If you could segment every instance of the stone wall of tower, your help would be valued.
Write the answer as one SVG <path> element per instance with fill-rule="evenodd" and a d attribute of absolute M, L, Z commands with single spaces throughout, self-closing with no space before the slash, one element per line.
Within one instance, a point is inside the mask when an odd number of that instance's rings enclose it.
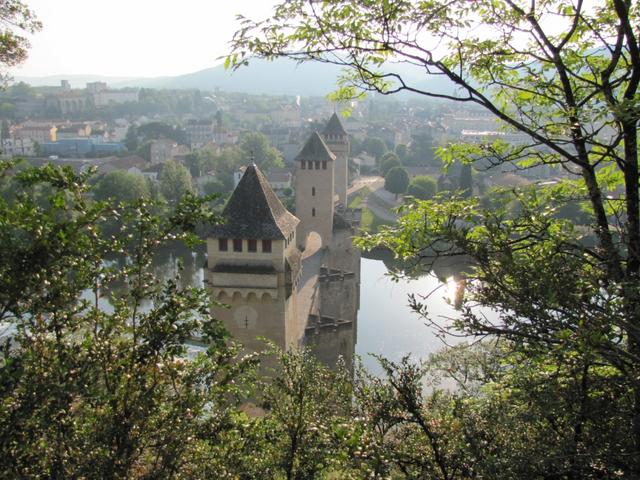
<path fill-rule="evenodd" d="M 295 200 L 296 216 L 300 221 L 297 232 L 298 243 L 304 250 L 308 235 L 312 232 L 318 233 L 322 239 L 322 245 L 328 245 L 332 242 L 334 206 L 334 164 L 333 160 L 313 161 L 300 158 L 296 160 L 296 171 L 295 186 L 296 196 Z"/>
<path fill-rule="evenodd" d="M 318 272 L 318 277 L 316 303 L 317 307 L 309 317 L 305 333 L 305 345 L 309 347 L 316 358 L 326 365 L 332 368 L 336 366 L 341 357 L 348 369 L 352 367 L 357 339 L 357 314 L 359 307 L 360 269 L 360 252 L 352 245 L 352 239 L 356 232 L 354 228 L 335 228 L 331 249 L 323 255 L 322 264 Z"/>
<path fill-rule="evenodd" d="M 218 291 L 217 294 L 210 290 L 212 301 L 211 315 L 222 321 L 234 340 L 240 343 L 243 348 L 243 352 L 247 354 L 263 351 L 268 347 L 264 339 L 268 339 L 281 349 L 287 349 L 301 345 L 304 326 L 297 317 L 296 304 L 296 295 L 287 295 L 285 289 L 281 287 L 268 294 L 242 291 L 242 289 Z M 265 356 L 261 361 L 264 373 L 275 365 L 272 356 Z M 226 307 L 217 306 L 223 303 Z"/>
<path fill-rule="evenodd" d="M 324 134 L 323 138 L 333 154 L 337 157 L 334 162 L 335 193 L 338 197 L 338 201 L 345 206 L 347 205 L 348 173 L 348 159 L 350 152 L 350 143 L 347 136 L 343 135 L 329 134 Z"/>
<path fill-rule="evenodd" d="M 228 240 L 226 250 L 220 251 L 218 238 L 210 237 L 207 240 L 208 259 L 206 273 L 206 283 L 212 299 L 212 314 L 223 322 L 227 329 L 235 339 L 242 343 L 247 352 L 264 350 L 264 343 L 256 337 L 267 338 L 283 349 L 300 344 L 305 324 L 297 318 L 296 299 L 292 293 L 297 285 L 296 273 L 285 268 L 286 259 L 296 247 L 294 231 L 287 240 L 271 240 L 271 252 L 265 253 L 260 251 L 252 252 L 248 251 L 246 238 L 242 240 L 242 252 L 233 252 L 231 240 Z M 229 305 L 228 309 L 215 305 L 218 303 Z"/>

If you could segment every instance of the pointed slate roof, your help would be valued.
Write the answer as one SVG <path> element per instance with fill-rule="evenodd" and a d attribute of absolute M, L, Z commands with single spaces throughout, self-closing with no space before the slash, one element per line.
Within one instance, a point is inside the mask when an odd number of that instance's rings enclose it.
<path fill-rule="evenodd" d="M 284 239 L 294 230 L 299 220 L 286 209 L 273 191 L 266 178 L 256 165 L 249 165 L 246 169 L 244 175 L 233 192 L 222 214 L 224 223 L 211 227 L 210 234 L 217 237 L 255 239 Z"/>
<path fill-rule="evenodd" d="M 300 152 L 294 160 L 332 161 L 335 160 L 335 156 L 326 145 L 324 141 L 318 133 L 314 132 L 310 137 Z"/>
<path fill-rule="evenodd" d="M 337 114 L 333 113 L 328 122 L 322 134 L 324 136 L 331 135 L 344 136 L 348 135 L 342 124 Z"/>

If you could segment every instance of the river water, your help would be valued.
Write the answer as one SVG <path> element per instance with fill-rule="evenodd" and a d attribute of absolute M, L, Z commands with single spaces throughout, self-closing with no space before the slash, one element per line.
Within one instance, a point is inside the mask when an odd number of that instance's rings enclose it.
<path fill-rule="evenodd" d="M 409 295 L 429 295 L 423 303 L 427 303 L 430 317 L 443 327 L 460 313 L 454 308 L 461 286 L 461 273 L 467 267 L 466 262 L 457 259 L 439 263 L 430 271 L 423 270 L 393 279 L 388 272 L 402 270 L 403 266 L 394 261 L 389 252 L 379 252 L 375 254 L 363 254 L 361 261 L 360 307 L 357 318 L 357 341 L 354 352 L 360 356 L 366 368 L 372 373 L 381 374 L 381 369 L 374 355 L 379 355 L 392 360 L 398 360 L 407 354 L 416 359 L 424 359 L 432 353 L 461 340 L 450 336 L 443 338 L 433 326 L 426 325 L 424 320 L 409 307 Z M 203 268 L 206 258 L 204 248 L 193 253 L 183 248 L 162 251 L 153 266 L 154 272 L 158 278 L 172 278 L 178 273 L 177 263 L 181 262 L 180 283 L 184 286 L 203 286 Z M 107 294 L 100 299 L 100 307 L 108 312 L 112 310 Z M 90 298 L 91 293 L 87 292 L 85 298 Z"/>
<path fill-rule="evenodd" d="M 434 327 L 425 324 L 425 320 L 409 307 L 409 295 L 423 296 L 429 294 L 426 300 L 431 316 L 444 326 L 458 314 L 454 306 L 459 279 L 453 275 L 440 279 L 432 272 L 415 277 L 405 277 L 394 280 L 389 276 L 389 269 L 381 259 L 362 258 L 361 267 L 361 299 L 358 317 L 358 333 L 356 352 L 362 359 L 367 369 L 373 373 L 381 373 L 378 362 L 371 354 L 379 355 L 395 361 L 407 355 L 422 359 L 445 346 L 445 341 L 449 344 L 457 340 L 450 337 L 442 338 Z"/>

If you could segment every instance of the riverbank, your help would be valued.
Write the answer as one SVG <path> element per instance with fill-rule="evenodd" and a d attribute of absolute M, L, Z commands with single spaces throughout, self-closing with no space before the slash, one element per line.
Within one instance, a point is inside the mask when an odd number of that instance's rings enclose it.
<path fill-rule="evenodd" d="M 360 228 L 362 232 L 370 233 L 374 233 L 378 231 L 380 227 L 387 225 L 394 225 L 397 221 L 397 216 L 393 210 L 400 203 L 395 200 L 393 195 L 383 189 L 384 181 L 381 177 L 365 177 L 357 179 L 349 190 L 348 201 L 349 208 L 362 208 L 362 214 Z"/>

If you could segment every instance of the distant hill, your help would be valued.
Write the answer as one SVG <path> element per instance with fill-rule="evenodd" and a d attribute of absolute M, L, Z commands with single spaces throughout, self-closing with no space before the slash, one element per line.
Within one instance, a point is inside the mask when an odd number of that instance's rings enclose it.
<path fill-rule="evenodd" d="M 289 60 L 278 60 L 271 62 L 263 60 L 253 60 L 248 67 L 243 67 L 235 71 L 225 70 L 222 65 L 179 76 L 144 79 L 133 79 L 112 84 L 113 87 L 137 86 L 151 88 L 185 89 L 196 88 L 203 90 L 214 90 L 218 88 L 225 91 L 241 92 L 252 94 L 283 95 L 300 95 L 304 96 L 325 95 L 335 88 L 336 79 L 340 72 L 340 68 L 332 65 L 314 63 L 298 64 Z"/>
<path fill-rule="evenodd" d="M 184 75 L 147 78 L 128 78 L 91 75 L 58 75 L 46 77 L 16 77 L 16 81 L 22 80 L 35 86 L 59 85 L 61 79 L 68 79 L 74 88 L 83 87 L 87 82 L 98 81 L 105 81 L 113 88 L 135 87 L 154 88 L 214 90 L 218 88 L 224 91 L 254 94 L 281 95 L 324 96 L 336 88 L 336 80 L 342 70 L 338 66 L 313 62 L 299 64 L 289 59 L 278 59 L 270 62 L 263 60 L 252 60 L 249 65 L 234 71 L 226 70 L 220 65 Z M 454 89 L 439 76 L 426 80 L 419 69 L 411 69 L 402 65 L 395 65 L 391 67 L 413 82 L 421 86 L 427 85 L 438 93 L 451 93 Z"/>
<path fill-rule="evenodd" d="M 414 87 L 420 90 L 427 91 L 438 94 L 455 96 L 456 92 L 459 92 L 459 87 L 445 76 L 441 75 L 431 75 L 414 83 Z"/>

